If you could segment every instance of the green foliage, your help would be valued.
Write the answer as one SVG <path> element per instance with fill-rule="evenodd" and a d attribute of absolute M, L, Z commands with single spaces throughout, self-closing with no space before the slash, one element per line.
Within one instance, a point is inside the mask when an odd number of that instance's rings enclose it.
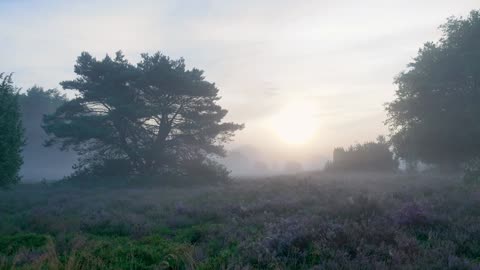
<path fill-rule="evenodd" d="M 48 236 L 36 234 L 28 233 L 26 234 L 20 234 L 9 236 L 0 236 L 0 253 L 11 255 L 15 254 L 21 249 L 34 249 L 42 247 L 47 244 Z"/>
<path fill-rule="evenodd" d="M 19 177 L 18 173 L 22 164 L 21 149 L 24 144 L 23 135 L 23 131 L 18 103 L 17 89 L 13 85 L 11 75 L 5 75 L 0 72 L 0 187 L 13 184 L 19 181 Z"/>
<path fill-rule="evenodd" d="M 396 99 L 386 106 L 389 118 L 387 122 L 391 130 L 392 136 L 391 140 L 397 155 L 406 160 L 415 160 L 457 168 L 460 164 L 480 155 L 480 144 L 478 139 L 480 135 L 480 90 L 480 11 L 475 10 L 466 18 L 450 18 L 441 28 L 443 36 L 438 43 L 428 42 L 420 49 L 416 58 L 408 65 L 408 69 L 398 75 L 395 81 L 398 87 L 396 94 Z"/>
<path fill-rule="evenodd" d="M 160 172 L 185 172 L 184 165 L 199 160 L 201 164 L 212 155 L 224 155 L 223 144 L 231 138 L 236 130 L 242 129 L 243 125 L 220 122 L 228 112 L 216 103 L 219 99 L 218 90 L 213 83 L 206 81 L 201 70 L 195 69 L 187 70 L 183 59 L 173 60 L 159 53 L 152 55 L 142 54 L 142 60 L 135 66 L 130 64 L 119 51 L 114 59 L 107 56 L 100 62 L 87 53 L 83 53 L 78 57 L 75 71 L 78 76 L 76 80 L 61 82 L 64 88 L 78 91 L 80 95 L 64 104 L 52 115 L 45 118 L 45 129 L 52 137 L 48 144 L 59 143 L 63 148 L 73 147 L 82 157 L 77 169 L 93 170 L 113 164 L 113 168 L 121 168 L 135 174 L 154 174 Z M 121 166 L 114 165 L 120 161 Z"/>
<path fill-rule="evenodd" d="M 108 236 L 112 237 L 119 236 L 125 236 L 129 235 L 130 231 L 128 224 L 123 223 L 119 223 L 115 224 L 108 220 L 99 223 L 91 224 L 87 224 L 82 227 L 82 230 L 90 234 L 101 236 Z"/>
<path fill-rule="evenodd" d="M 346 150 L 343 148 L 335 148 L 333 152 L 333 161 L 327 163 L 325 167 L 325 171 L 396 171 L 399 165 L 398 161 L 390 150 L 390 146 L 383 136 L 379 136 L 376 142 L 369 142 L 362 144 L 351 146 Z"/>
<path fill-rule="evenodd" d="M 211 224 L 207 223 L 203 223 L 205 224 L 196 225 L 184 228 L 182 228 L 176 231 L 174 235 L 174 239 L 179 242 L 181 242 L 193 244 L 206 240 L 208 234 L 211 229 L 216 227 L 216 225 Z"/>
<path fill-rule="evenodd" d="M 172 242 L 159 236 L 153 236 L 138 240 L 133 240 L 123 237 L 88 237 L 77 235 L 67 241 L 67 248 L 62 254 L 57 253 L 55 248 L 59 249 L 59 243 L 54 243 L 51 238 L 45 236 L 32 234 L 19 234 L 21 235 L 0 238 L 0 256 L 4 255 L 8 263 L 12 268 L 19 269 L 107 269 L 137 269 L 141 270 L 156 269 L 193 269 L 192 246 Z M 2 263 L 0 259 L 0 268 L 2 268 Z"/>
<path fill-rule="evenodd" d="M 94 256 L 97 260 L 103 262 L 100 268 L 94 267 L 90 269 L 191 269 L 193 264 L 191 257 L 192 250 L 190 246 L 178 244 L 157 236 L 153 236 L 137 241 L 133 241 L 126 238 L 104 238 L 92 239 L 88 245 L 91 249 L 86 255 Z M 85 263 L 88 263 L 89 257 L 84 255 L 77 260 L 85 260 Z"/>
<path fill-rule="evenodd" d="M 239 258 L 239 251 L 235 244 L 224 249 L 219 250 L 214 254 L 206 261 L 203 263 L 199 265 L 198 269 L 204 270 L 215 269 L 228 269 L 229 265 L 233 265 L 238 262 Z"/>

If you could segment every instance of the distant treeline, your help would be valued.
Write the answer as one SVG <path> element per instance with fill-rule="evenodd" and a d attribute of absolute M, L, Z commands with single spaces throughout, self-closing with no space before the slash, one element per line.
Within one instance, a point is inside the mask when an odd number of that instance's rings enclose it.
<path fill-rule="evenodd" d="M 72 167 L 77 157 L 74 151 L 62 151 L 57 148 L 49 148 L 44 145 L 48 137 L 42 127 L 43 117 L 53 113 L 62 105 L 67 101 L 67 97 L 55 89 L 50 89 L 46 90 L 37 86 L 35 86 L 20 94 L 18 98 L 24 131 L 25 137 L 25 145 L 23 148 L 22 155 L 24 163 L 22 167 L 21 174 L 26 181 L 45 179 L 57 179 L 72 173 Z"/>
<path fill-rule="evenodd" d="M 467 164 L 470 172 L 473 166 L 480 170 L 478 159 L 480 154 L 480 11 L 474 10 L 465 18 L 450 18 L 440 28 L 443 34 L 438 42 L 426 42 L 405 71 L 401 72 L 394 80 L 397 87 L 394 100 L 386 104 L 387 118 L 386 123 L 390 131 L 388 141 L 352 146 L 347 150 L 335 149 L 333 161 L 327 166 L 327 170 L 356 170 L 361 169 L 390 170 L 397 164 L 396 159 L 402 160 L 409 170 L 415 170 L 419 163 L 432 165 L 439 169 L 458 171 Z M 393 153 L 388 153 L 389 148 Z"/>
<path fill-rule="evenodd" d="M 390 145 L 383 136 L 379 136 L 376 142 L 369 142 L 362 144 L 358 144 L 351 146 L 345 150 L 343 147 L 335 148 L 333 152 L 333 160 L 328 162 L 325 166 L 325 171 L 388 171 L 392 172 L 398 169 L 399 163 L 397 159 L 393 157 L 393 154 L 390 150 Z"/>
<path fill-rule="evenodd" d="M 84 52 L 78 57 L 75 67 L 76 79 L 61 82 L 63 89 L 76 91 L 77 96 L 69 101 L 56 90 L 43 90 L 36 86 L 21 95 L 13 84 L 11 75 L 0 74 L 0 186 L 18 182 L 18 171 L 24 159 L 24 174 L 39 178 L 48 176 L 47 168 L 65 168 L 78 156 L 74 175 L 98 176 L 102 177 L 113 175 L 123 176 L 156 175 L 194 176 L 203 175 L 210 180 L 218 176 L 224 180 L 229 172 L 213 158 L 225 155 L 224 146 L 244 124 L 222 122 L 228 111 L 219 105 L 218 89 L 214 83 L 206 81 L 202 70 L 186 68 L 184 59 L 173 60 L 160 53 L 142 54 L 140 62 L 135 65 L 129 63 L 121 52 L 99 60 Z M 400 159 L 414 169 L 417 163 L 433 164 L 440 168 L 458 170 L 463 166 L 468 168 L 470 177 L 480 171 L 480 85 L 480 11 L 474 9 L 467 17 L 451 18 L 439 28 L 444 32 L 439 42 L 426 42 L 408 67 L 395 78 L 396 90 L 394 100 L 386 104 L 387 119 L 386 124 L 391 132 L 387 138 L 380 137 L 377 141 L 334 150 L 333 160 L 326 166 L 326 170 L 372 170 L 395 171 Z M 43 142 L 50 146 L 73 150 L 76 154 L 44 149 Z M 290 163 L 288 169 L 299 170 L 298 164 Z"/>

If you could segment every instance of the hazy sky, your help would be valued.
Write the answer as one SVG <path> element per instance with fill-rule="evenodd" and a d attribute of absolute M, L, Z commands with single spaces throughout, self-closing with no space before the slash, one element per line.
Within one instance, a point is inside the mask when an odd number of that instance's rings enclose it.
<path fill-rule="evenodd" d="M 246 128 L 237 135 L 232 146 L 249 144 L 267 153 L 301 158 L 314 155 L 329 155 L 333 147 L 371 140 L 387 131 L 382 122 L 386 119 L 382 104 L 392 99 L 394 91 L 393 79 L 416 54 L 423 42 L 438 39 L 440 33 L 437 26 L 450 16 L 466 16 L 471 9 L 480 8 L 479 0 L 358 1 L 326 0 L 309 1 L 305 0 L 248 0 L 106 1 L 54 1 L 0 0 L 0 72 L 14 72 L 15 83 L 25 89 L 35 84 L 48 88 L 60 88 L 59 81 L 74 78 L 73 67 L 76 57 L 85 50 L 100 58 L 121 49 L 132 63 L 136 63 L 140 53 L 160 51 L 174 58 L 185 57 L 188 66 L 203 69 L 208 80 L 216 83 L 223 98 L 221 104 L 230 111 L 227 119 L 247 124 Z M 302 139 L 303 143 L 290 143 L 283 133 L 294 129 L 299 125 L 300 134 L 288 134 Z M 306 121 L 311 122 L 311 129 L 304 126 Z"/>

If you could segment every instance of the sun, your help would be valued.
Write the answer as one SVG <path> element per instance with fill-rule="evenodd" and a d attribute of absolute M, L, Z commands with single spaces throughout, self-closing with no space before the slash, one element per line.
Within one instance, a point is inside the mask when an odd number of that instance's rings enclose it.
<path fill-rule="evenodd" d="M 312 103 L 305 101 L 301 102 L 291 103 L 285 107 L 271 118 L 270 122 L 271 128 L 277 137 L 287 144 L 296 145 L 302 145 L 308 143 L 315 137 L 318 127 L 315 115 L 317 111 L 316 107 Z"/>

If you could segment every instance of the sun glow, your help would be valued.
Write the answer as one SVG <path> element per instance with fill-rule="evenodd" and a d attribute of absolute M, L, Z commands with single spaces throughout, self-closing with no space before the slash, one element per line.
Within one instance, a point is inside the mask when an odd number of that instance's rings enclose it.
<path fill-rule="evenodd" d="M 272 117 L 270 121 L 271 127 L 274 133 L 285 143 L 295 145 L 302 145 L 311 141 L 315 136 L 318 128 L 317 124 L 318 120 L 315 116 L 317 111 L 313 104 L 306 102 L 297 102 L 290 104 Z"/>

